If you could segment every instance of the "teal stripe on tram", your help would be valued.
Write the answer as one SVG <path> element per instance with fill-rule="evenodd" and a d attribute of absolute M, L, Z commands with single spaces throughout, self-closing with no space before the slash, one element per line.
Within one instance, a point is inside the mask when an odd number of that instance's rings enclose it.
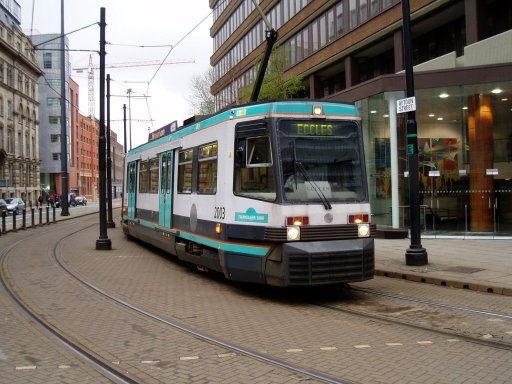
<path fill-rule="evenodd" d="M 182 231 L 179 231 L 179 237 L 219 250 L 226 252 L 239 253 L 256 256 L 265 256 L 270 248 L 268 247 L 257 247 L 249 245 L 228 243 L 223 242 L 195 234 Z M 143 227 L 151 229 L 157 229 L 156 225 L 150 221 L 140 220 L 137 224 Z M 169 232 L 171 235 L 176 236 L 174 232 Z M 162 230 L 159 227 L 158 230 Z"/>
<path fill-rule="evenodd" d="M 202 244 L 215 249 L 221 250 L 225 252 L 239 253 L 248 255 L 259 256 L 265 256 L 270 248 L 256 247 L 248 245 L 227 243 L 204 237 L 198 235 L 185 232 L 181 231 L 179 237 Z"/>

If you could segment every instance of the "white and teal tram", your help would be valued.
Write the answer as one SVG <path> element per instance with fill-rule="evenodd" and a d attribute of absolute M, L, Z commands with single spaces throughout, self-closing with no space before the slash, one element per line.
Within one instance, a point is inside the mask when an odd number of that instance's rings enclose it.
<path fill-rule="evenodd" d="M 127 152 L 125 162 L 125 190 L 123 205 L 122 226 L 125 234 L 155 245 L 180 259 L 197 265 L 200 269 L 218 271 L 228 279 L 280 286 L 306 286 L 355 282 L 370 279 L 374 276 L 374 239 L 377 228 L 372 224 L 366 176 L 360 115 L 353 105 L 317 101 L 285 101 L 253 104 L 231 108 L 201 121 L 189 124 Z"/>

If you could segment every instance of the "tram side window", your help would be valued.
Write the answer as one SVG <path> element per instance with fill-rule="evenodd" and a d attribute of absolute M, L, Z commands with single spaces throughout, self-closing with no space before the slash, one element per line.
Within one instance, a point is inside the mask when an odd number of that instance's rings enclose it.
<path fill-rule="evenodd" d="M 159 161 L 158 157 L 154 158 L 149 161 L 149 193 L 158 193 L 159 171 Z"/>
<path fill-rule="evenodd" d="M 192 182 L 193 160 L 193 149 L 187 149 L 179 152 L 178 159 L 178 180 L 177 191 L 180 193 L 192 193 Z"/>
<path fill-rule="evenodd" d="M 217 143 L 212 143 L 199 147 L 198 160 L 199 171 L 198 174 L 198 193 L 211 194 L 215 194 L 217 190 Z"/>
<path fill-rule="evenodd" d="M 272 201 L 276 199 L 275 181 L 272 163 L 272 159 L 270 141 L 268 136 L 261 136 L 257 137 L 249 137 L 238 142 L 238 147 L 241 151 L 245 151 L 244 161 L 237 163 L 235 169 L 235 185 L 234 190 L 235 194 L 257 199 Z"/>
<path fill-rule="evenodd" d="M 147 193 L 148 191 L 148 179 L 149 161 L 141 161 L 139 171 L 139 193 Z"/>

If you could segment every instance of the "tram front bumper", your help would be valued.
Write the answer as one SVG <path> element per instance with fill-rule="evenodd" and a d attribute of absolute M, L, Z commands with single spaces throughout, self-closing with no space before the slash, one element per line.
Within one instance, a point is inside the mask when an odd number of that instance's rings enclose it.
<path fill-rule="evenodd" d="M 281 261 L 273 261 L 271 257 L 267 259 L 265 270 L 266 282 L 271 285 L 286 286 L 302 286 L 336 284 L 364 281 L 373 278 L 375 265 L 374 254 L 374 238 L 360 238 L 354 239 L 287 243 L 282 245 L 281 249 L 282 255 Z"/>

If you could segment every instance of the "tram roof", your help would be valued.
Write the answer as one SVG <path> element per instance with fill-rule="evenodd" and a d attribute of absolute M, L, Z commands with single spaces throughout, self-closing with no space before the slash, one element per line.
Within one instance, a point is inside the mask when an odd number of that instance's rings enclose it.
<path fill-rule="evenodd" d="M 228 108 L 197 122 L 182 126 L 169 134 L 143 144 L 127 152 L 127 157 L 136 155 L 149 149 L 167 143 L 203 129 L 209 128 L 225 121 L 261 117 L 268 117 L 277 116 L 281 117 L 304 116 L 302 117 L 313 116 L 312 111 L 314 106 L 322 106 L 323 112 L 323 116 L 327 117 L 342 116 L 352 119 L 360 119 L 360 114 L 357 108 L 351 104 L 340 103 L 318 100 L 285 100 L 287 101 L 265 102 L 261 102 L 242 105 Z"/>

